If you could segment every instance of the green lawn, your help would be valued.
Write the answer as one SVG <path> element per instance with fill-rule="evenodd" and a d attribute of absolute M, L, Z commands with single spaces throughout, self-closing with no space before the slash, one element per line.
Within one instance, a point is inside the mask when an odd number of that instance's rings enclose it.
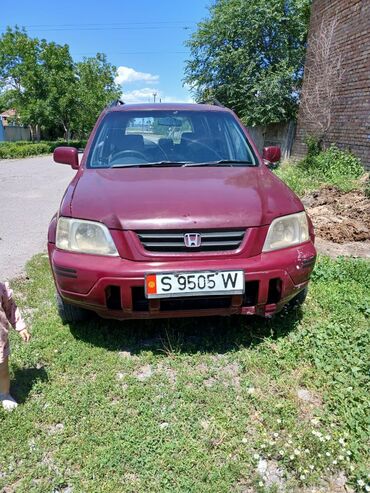
<path fill-rule="evenodd" d="M 54 289 L 45 254 L 34 258 L 28 266 L 28 278 L 13 283 L 20 304 L 31 321 L 33 340 L 26 347 L 13 332 L 11 368 L 14 379 L 13 392 L 22 404 L 14 414 L 0 413 L 0 492 L 59 492 L 176 492 L 243 493 L 275 491 L 256 471 L 267 467 L 271 481 L 272 471 L 287 492 L 314 491 L 303 486 L 316 485 L 323 492 L 335 491 L 322 481 L 346 478 L 356 491 L 366 491 L 368 465 L 369 364 L 370 264 L 364 261 L 320 258 L 314 273 L 307 302 L 302 309 L 269 321 L 247 318 L 194 319 L 147 322 L 110 322 L 97 319 L 87 324 L 63 326 L 58 317 L 54 301 Z"/>

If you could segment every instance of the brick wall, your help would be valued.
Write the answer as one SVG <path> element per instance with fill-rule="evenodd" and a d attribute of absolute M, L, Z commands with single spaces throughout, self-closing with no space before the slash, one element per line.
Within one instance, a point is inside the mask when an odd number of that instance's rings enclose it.
<path fill-rule="evenodd" d="M 365 166 L 370 169 L 370 0 L 313 0 L 309 34 L 308 55 L 310 48 L 310 39 L 320 27 L 322 19 L 331 19 L 336 15 L 338 20 L 333 51 L 338 50 L 342 53 L 344 74 L 343 81 L 338 89 L 338 98 L 334 105 L 332 115 L 332 123 L 324 145 L 335 143 L 340 147 L 349 149 L 360 158 Z M 303 140 L 309 131 L 309 124 L 305 119 L 304 113 L 301 108 L 298 117 L 296 137 L 293 149 L 293 156 L 303 156 L 307 150 Z M 303 91 L 309 91 L 308 84 L 304 82 Z"/>

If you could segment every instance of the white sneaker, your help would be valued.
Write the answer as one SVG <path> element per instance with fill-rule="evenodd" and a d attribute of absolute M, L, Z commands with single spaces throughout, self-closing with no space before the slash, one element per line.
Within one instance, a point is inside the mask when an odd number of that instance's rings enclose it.
<path fill-rule="evenodd" d="M 10 394 L 0 394 L 0 401 L 4 410 L 11 412 L 12 411 L 19 405 L 17 403 Z"/>

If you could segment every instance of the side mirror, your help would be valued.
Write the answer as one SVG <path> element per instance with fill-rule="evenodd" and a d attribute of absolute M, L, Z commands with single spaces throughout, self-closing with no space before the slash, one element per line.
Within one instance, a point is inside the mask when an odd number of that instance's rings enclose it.
<path fill-rule="evenodd" d="M 280 161 L 281 157 L 281 151 L 280 147 L 276 146 L 272 146 L 268 147 L 264 147 L 262 156 L 265 163 L 268 167 L 273 167 Z"/>
<path fill-rule="evenodd" d="M 79 164 L 78 151 L 75 147 L 59 147 L 54 150 L 53 157 L 54 161 L 58 163 L 66 164 L 70 165 L 73 169 L 77 170 L 79 168 Z"/>

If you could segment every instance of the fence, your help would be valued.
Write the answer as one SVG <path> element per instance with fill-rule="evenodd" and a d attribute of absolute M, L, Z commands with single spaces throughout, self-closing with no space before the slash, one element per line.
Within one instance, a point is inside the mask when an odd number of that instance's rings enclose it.
<path fill-rule="evenodd" d="M 31 140 L 31 137 L 30 130 L 27 128 L 16 126 L 5 126 L 4 129 L 4 140 L 13 142 L 16 141 L 27 141 Z"/>
<path fill-rule="evenodd" d="M 246 127 L 256 145 L 260 153 L 262 153 L 263 148 L 269 146 L 279 146 L 281 149 L 283 159 L 290 157 L 294 139 L 296 125 L 294 121 L 272 124 L 266 126 Z"/>

